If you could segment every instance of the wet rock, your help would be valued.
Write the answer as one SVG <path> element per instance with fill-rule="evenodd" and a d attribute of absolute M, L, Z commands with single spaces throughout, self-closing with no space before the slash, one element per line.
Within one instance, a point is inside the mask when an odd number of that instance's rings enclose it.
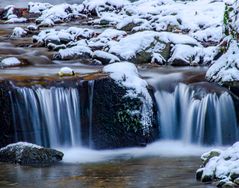
<path fill-rule="evenodd" d="M 203 173 L 204 168 L 201 168 L 197 170 L 196 173 L 196 178 L 198 181 L 202 181 L 201 180 Z"/>
<path fill-rule="evenodd" d="M 49 165 L 53 164 L 62 160 L 64 154 L 61 152 L 53 149 L 45 148 L 33 144 L 22 142 L 18 142 L 20 143 L 11 144 L 1 149 L 0 150 L 0 161 L 3 162 L 14 163 L 22 165 L 35 165 L 39 166 L 44 165 Z"/>
<path fill-rule="evenodd" d="M 238 185 L 239 185 L 239 176 L 238 174 L 236 180 L 235 178 L 233 182 Z"/>
<path fill-rule="evenodd" d="M 126 88 L 121 87 L 113 80 L 109 78 L 104 78 L 106 79 L 96 80 L 94 85 L 93 110 L 92 130 L 93 148 L 98 149 L 109 149 L 127 147 L 142 146 L 155 141 L 158 137 L 159 132 L 156 117 L 156 110 L 154 105 L 154 115 L 152 119 L 152 127 L 149 128 L 149 132 L 145 133 L 144 132 L 139 122 L 139 118 L 136 113 L 134 118 L 128 112 L 141 108 L 142 103 L 139 98 L 133 98 L 125 97 L 126 92 L 127 92 Z"/>
<path fill-rule="evenodd" d="M 237 187 L 236 184 L 232 183 L 234 182 L 228 181 L 225 183 L 220 187 L 225 188 L 233 188 Z"/>
<path fill-rule="evenodd" d="M 58 51 L 61 49 L 66 49 L 66 45 L 62 44 L 61 45 L 57 45 L 53 43 L 48 43 L 47 47 L 49 50 Z"/>
<path fill-rule="evenodd" d="M 210 175 L 204 175 L 203 177 L 202 175 L 201 181 L 204 182 L 212 182 L 213 181 L 213 177 Z"/>

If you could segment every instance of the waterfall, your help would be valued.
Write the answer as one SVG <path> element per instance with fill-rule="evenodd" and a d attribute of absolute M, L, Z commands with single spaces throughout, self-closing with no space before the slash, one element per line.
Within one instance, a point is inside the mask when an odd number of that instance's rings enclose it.
<path fill-rule="evenodd" d="M 24 88 L 17 88 L 11 95 L 12 103 L 12 107 L 15 131 L 17 134 L 17 129 L 21 128 L 23 132 L 21 138 L 16 137 L 16 141 L 22 140 L 25 141 L 29 141 L 40 145 L 53 147 L 66 146 L 74 146 L 81 145 L 80 101 L 80 97 L 78 89 L 74 88 L 52 87 L 48 89 L 44 88 Z"/>
<path fill-rule="evenodd" d="M 238 132 L 236 116 L 233 101 L 230 95 L 226 92 L 219 95 L 215 93 L 209 93 L 201 97 L 198 97 L 196 92 L 190 89 L 187 85 L 183 84 L 178 84 L 173 92 L 161 91 L 160 90 L 156 91 L 155 95 L 159 112 L 158 112 L 161 137 L 162 139 L 175 140 L 182 140 L 187 143 L 201 144 L 212 145 L 219 145 L 230 144 L 236 141 L 238 137 Z"/>
<path fill-rule="evenodd" d="M 92 125 L 93 109 L 93 98 L 94 94 L 93 96 L 94 92 L 94 80 L 90 80 L 92 81 L 89 81 L 89 89 L 88 87 L 89 92 L 88 90 L 89 96 L 89 113 L 88 118 L 89 116 L 89 147 L 92 148 L 93 148 L 93 144 L 92 133 L 93 133 L 92 128 L 93 130 Z"/>

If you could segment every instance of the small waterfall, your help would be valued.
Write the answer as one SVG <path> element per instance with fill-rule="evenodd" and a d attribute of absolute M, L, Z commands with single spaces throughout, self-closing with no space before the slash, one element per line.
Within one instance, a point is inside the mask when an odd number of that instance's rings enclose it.
<path fill-rule="evenodd" d="M 93 141 L 92 137 L 93 129 L 92 125 L 93 111 L 93 98 L 94 94 L 93 96 L 94 92 L 94 80 L 90 81 L 89 82 L 89 86 L 88 84 L 89 88 L 88 87 L 89 92 L 88 90 L 89 96 L 89 116 L 88 114 L 89 120 L 89 147 L 92 148 L 93 148 Z"/>
<path fill-rule="evenodd" d="M 176 140 L 182 140 L 187 143 L 203 144 L 210 145 L 219 145 L 230 144 L 236 141 L 238 137 L 238 132 L 236 116 L 233 101 L 231 97 L 228 93 L 224 93 L 219 95 L 212 93 L 207 94 L 202 97 L 197 97 L 195 91 L 191 90 L 188 86 L 183 84 L 179 84 L 172 93 L 158 90 L 155 94 L 156 99 L 159 111 L 159 122 L 161 134 L 161 139 Z"/>
<path fill-rule="evenodd" d="M 74 146 L 81 145 L 81 138 L 80 101 L 80 97 L 78 89 L 74 88 L 52 87 L 48 89 L 44 88 L 27 88 L 16 88 L 15 92 L 11 93 L 13 116 L 14 114 L 14 125 L 17 134 L 17 127 L 22 129 L 23 134 L 21 138 L 16 137 L 16 141 L 23 140 L 32 142 L 40 145 L 53 147 L 64 146 Z"/>

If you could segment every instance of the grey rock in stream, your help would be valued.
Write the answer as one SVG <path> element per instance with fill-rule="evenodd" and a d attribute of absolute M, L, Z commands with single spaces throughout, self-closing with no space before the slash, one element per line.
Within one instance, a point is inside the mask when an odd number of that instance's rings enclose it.
<path fill-rule="evenodd" d="M 17 143 L 11 144 L 5 147 L 0 149 L 0 161 L 2 162 L 17 163 L 15 164 L 34 166 L 49 165 L 53 164 L 62 160 L 64 154 L 61 152 L 53 149 L 41 147 L 41 146 L 36 145 L 24 142 L 19 142 Z"/>

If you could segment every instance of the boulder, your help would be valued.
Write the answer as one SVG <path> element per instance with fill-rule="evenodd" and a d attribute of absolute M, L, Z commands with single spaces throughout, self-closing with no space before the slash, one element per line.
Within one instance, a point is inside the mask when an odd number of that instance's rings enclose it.
<path fill-rule="evenodd" d="M 5 162 L 14 163 L 22 165 L 31 165 L 29 166 L 35 165 L 39 166 L 44 165 L 51 165 L 62 160 L 64 154 L 62 152 L 52 149 L 48 148 L 44 148 L 40 146 L 24 142 L 19 142 L 17 143 L 11 144 L 5 147 L 0 149 L 0 160 L 1 162 Z"/>
<path fill-rule="evenodd" d="M 117 82 L 110 78 L 107 78 L 95 81 L 94 87 L 93 110 L 93 126 L 92 130 L 93 148 L 98 149 L 110 149 L 128 147 L 144 146 L 158 139 L 159 131 L 157 123 L 156 110 L 156 106 L 154 106 L 154 115 L 152 121 L 152 125 L 147 133 L 144 132 L 139 120 L 139 115 L 138 117 L 136 113 L 134 117 L 130 115 L 130 111 L 137 110 L 142 107 L 142 103 L 139 98 L 135 98 L 125 97 L 127 89 L 118 85 Z M 154 93 L 151 89 L 151 96 Z"/>

